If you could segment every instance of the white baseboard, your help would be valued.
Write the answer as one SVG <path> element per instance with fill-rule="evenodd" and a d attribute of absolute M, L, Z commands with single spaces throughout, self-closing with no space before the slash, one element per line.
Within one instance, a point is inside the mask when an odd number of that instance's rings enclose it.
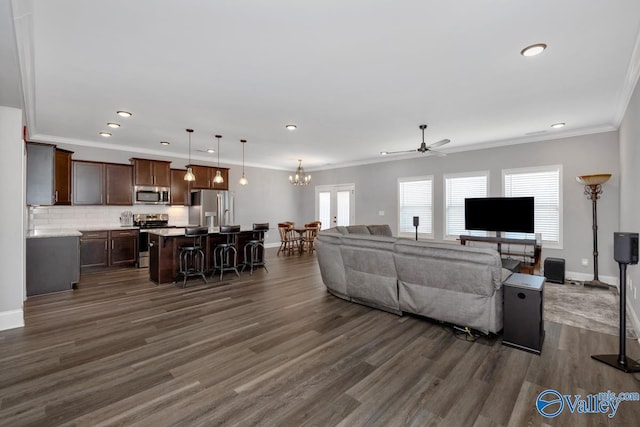
<path fill-rule="evenodd" d="M 565 280 L 586 281 L 593 280 L 593 273 L 587 273 L 571 272 L 567 271 L 565 274 Z M 599 279 L 603 282 L 609 284 L 613 286 L 617 289 L 619 286 L 618 280 L 619 281 L 618 277 L 610 276 L 605 276 L 599 275 Z"/>
<path fill-rule="evenodd" d="M 19 310 L 15 310 L 0 312 L 0 331 L 10 329 L 21 327 L 24 327 L 24 321 L 23 310 L 21 309 Z"/>

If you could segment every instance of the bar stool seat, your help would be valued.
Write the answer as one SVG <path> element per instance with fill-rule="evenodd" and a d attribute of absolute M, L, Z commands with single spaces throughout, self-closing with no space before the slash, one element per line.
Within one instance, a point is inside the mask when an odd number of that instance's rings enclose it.
<path fill-rule="evenodd" d="M 216 273 L 216 271 L 220 271 L 220 282 L 223 278 L 224 271 L 234 271 L 239 278 L 240 276 L 237 267 L 237 250 L 235 244 L 235 237 L 240 231 L 240 225 L 232 225 L 228 226 L 220 226 L 220 234 L 226 235 L 226 243 L 219 244 L 214 248 L 213 255 L 214 265 L 212 274 L 212 278 Z"/>
<path fill-rule="evenodd" d="M 206 277 L 204 273 L 205 263 L 205 255 L 203 250 L 202 239 L 208 235 L 208 227 L 187 227 L 185 230 L 185 237 L 192 237 L 192 243 L 184 245 L 180 247 L 179 258 L 179 268 L 178 277 L 182 275 L 183 281 L 183 287 L 186 287 L 187 278 L 197 276 L 202 278 L 205 283 L 207 283 Z"/>
<path fill-rule="evenodd" d="M 268 272 L 264 259 L 264 234 L 269 228 L 269 223 L 253 223 L 253 237 L 245 243 L 243 251 L 244 257 L 244 261 L 242 267 L 242 272 L 246 267 L 250 267 L 250 274 L 252 274 L 254 268 L 259 267 L 263 267 Z M 262 248 L 262 259 L 260 256 L 259 248 Z"/>

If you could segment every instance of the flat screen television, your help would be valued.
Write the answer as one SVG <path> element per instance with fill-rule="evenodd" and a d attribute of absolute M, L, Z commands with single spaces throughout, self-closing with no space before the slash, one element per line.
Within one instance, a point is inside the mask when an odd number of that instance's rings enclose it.
<path fill-rule="evenodd" d="M 465 199 L 465 229 L 471 230 L 534 233 L 534 197 L 490 197 L 488 198 L 469 198 Z"/>

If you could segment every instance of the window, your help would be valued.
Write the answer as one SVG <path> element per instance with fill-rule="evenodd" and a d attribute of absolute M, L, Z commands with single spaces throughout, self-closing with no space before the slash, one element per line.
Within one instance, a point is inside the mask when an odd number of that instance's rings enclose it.
<path fill-rule="evenodd" d="M 485 171 L 460 174 L 450 174 L 444 175 L 445 221 L 445 225 L 444 239 L 452 240 L 457 238 L 461 235 L 465 235 L 486 236 L 486 231 L 469 231 L 465 230 L 465 198 L 487 197 L 488 191 L 488 179 L 489 173 Z"/>
<path fill-rule="evenodd" d="M 418 215 L 419 219 L 418 233 L 422 238 L 433 238 L 433 176 L 426 177 L 402 178 L 398 179 L 399 187 L 399 226 L 398 228 L 400 236 L 415 236 L 415 228 L 413 224 L 413 217 Z"/>
<path fill-rule="evenodd" d="M 562 249 L 562 228 L 561 165 L 543 167 L 503 170 L 503 192 L 505 197 L 519 197 L 534 196 L 535 233 L 541 235 L 543 245 L 547 247 Z M 535 238 L 534 235 L 522 233 L 507 233 L 504 237 Z"/>

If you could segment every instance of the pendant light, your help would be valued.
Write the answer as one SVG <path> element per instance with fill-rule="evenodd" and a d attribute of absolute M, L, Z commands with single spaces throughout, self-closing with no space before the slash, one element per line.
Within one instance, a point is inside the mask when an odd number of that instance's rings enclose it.
<path fill-rule="evenodd" d="M 188 132 L 189 144 L 189 162 L 187 166 L 187 171 L 185 175 L 184 176 L 184 180 L 187 181 L 195 181 L 196 177 L 193 173 L 191 166 L 191 134 L 193 133 L 193 129 L 186 129 L 186 132 Z"/>
<path fill-rule="evenodd" d="M 298 160 L 299 164 L 294 174 L 289 176 L 290 183 L 295 186 L 304 185 L 309 185 L 311 178 L 311 174 L 306 174 L 304 170 L 301 165 L 302 160 Z"/>
<path fill-rule="evenodd" d="M 214 178 L 214 183 L 216 183 L 220 184 L 224 182 L 224 178 L 223 178 L 219 169 L 220 165 L 220 141 L 221 135 L 215 135 L 218 141 L 218 151 L 217 149 L 218 155 L 218 161 L 216 174 Z"/>
<path fill-rule="evenodd" d="M 244 148 L 247 141 L 245 140 L 240 140 L 240 141 L 242 145 L 242 175 L 239 181 L 239 184 L 244 186 L 244 185 L 248 184 L 248 181 L 245 175 L 244 160 Z"/>

